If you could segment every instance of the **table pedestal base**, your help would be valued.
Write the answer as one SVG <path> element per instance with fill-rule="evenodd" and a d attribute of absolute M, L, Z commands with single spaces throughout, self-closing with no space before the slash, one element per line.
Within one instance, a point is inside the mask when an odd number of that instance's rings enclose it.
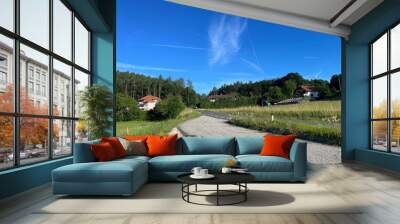
<path fill-rule="evenodd" d="M 182 199 L 187 202 L 190 203 L 199 205 L 220 206 L 229 205 L 233 205 L 241 203 L 247 201 L 247 193 L 249 190 L 247 186 L 247 183 L 243 183 L 233 184 L 231 185 L 235 185 L 239 188 L 236 190 L 228 190 L 220 189 L 220 185 L 227 185 L 225 184 L 216 184 L 216 189 L 214 190 L 198 190 L 197 184 L 190 184 L 182 183 L 182 189 L 181 187 L 182 195 Z M 191 196 L 214 197 L 216 198 L 216 204 L 206 204 L 194 202 L 190 200 Z M 236 196 L 240 196 L 240 199 L 236 201 L 228 203 L 225 203 L 221 202 L 221 198 L 230 197 L 234 197 Z M 194 186 L 193 185 L 195 186 L 195 191 L 190 191 L 190 186 Z M 206 194 L 203 192 L 215 192 L 215 194 Z"/>

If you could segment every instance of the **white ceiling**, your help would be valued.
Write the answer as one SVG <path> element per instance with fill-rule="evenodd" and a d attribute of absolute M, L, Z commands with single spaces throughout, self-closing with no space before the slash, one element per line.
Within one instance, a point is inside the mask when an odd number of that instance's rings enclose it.
<path fill-rule="evenodd" d="M 350 0 L 250 0 L 232 0 L 229 2 L 233 2 L 259 7 L 273 9 L 290 13 L 304 16 L 308 16 L 314 18 L 329 20 L 338 12 L 350 2 Z"/>
<path fill-rule="evenodd" d="M 346 37 L 350 34 L 350 26 L 382 2 L 384 0 L 169 0 L 169 1 L 181 4 L 210 10 L 244 17 L 305 29 Z"/>

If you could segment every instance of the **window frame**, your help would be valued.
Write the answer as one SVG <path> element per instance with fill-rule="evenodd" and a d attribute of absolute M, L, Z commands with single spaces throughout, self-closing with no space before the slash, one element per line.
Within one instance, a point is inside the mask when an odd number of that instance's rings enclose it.
<path fill-rule="evenodd" d="M 5 64 L 4 65 L 0 64 L 0 85 L 4 85 L 6 87 L 7 84 L 8 74 L 7 75 L 8 65 L 9 60 L 7 56 L 8 55 L 2 55 L 4 54 L 0 53 L 0 58 L 3 58 L 5 62 Z M 2 76 L 4 75 L 4 80 L 3 80 Z M 4 83 L 2 82 L 4 81 Z"/>
<path fill-rule="evenodd" d="M 392 29 L 400 25 L 400 20 L 392 25 L 368 44 L 369 50 L 369 113 L 369 150 L 384 152 L 394 154 L 400 154 L 400 152 L 396 152 L 392 151 L 392 121 L 399 121 L 400 117 L 392 117 L 392 110 L 391 106 L 392 102 L 391 94 L 392 88 L 391 83 L 392 75 L 394 75 L 400 71 L 400 67 L 395 68 L 391 69 L 391 33 Z M 374 90 L 373 85 L 373 81 L 382 77 L 386 77 L 387 95 L 387 103 L 386 107 L 387 112 L 385 118 L 373 118 L 373 96 Z M 373 44 L 386 34 L 387 36 L 387 64 L 386 71 L 382 73 L 374 75 L 373 72 Z M 374 148 L 374 143 L 373 122 L 379 121 L 387 121 L 387 130 L 386 149 L 385 151 Z"/>
<path fill-rule="evenodd" d="M 8 59 L 7 55 L 2 55 L 4 54 L 0 53 L 0 58 L 3 58 L 2 62 L 3 61 L 5 61 L 5 65 L 0 64 L 0 68 L 2 68 L 7 69 L 8 65 Z"/>
<path fill-rule="evenodd" d="M 53 23 L 54 19 L 53 14 L 53 0 L 48 0 L 49 4 L 49 50 L 41 46 L 20 35 L 20 0 L 13 0 L 14 19 L 14 30 L 12 31 L 0 26 L 0 34 L 13 40 L 14 49 L 13 54 L 12 74 L 14 79 L 14 108 L 13 112 L 0 112 L 0 116 L 11 116 L 13 119 L 13 166 L 10 167 L 0 168 L 0 172 L 6 170 L 15 169 L 19 167 L 27 166 L 56 159 L 56 160 L 72 156 L 74 151 L 75 135 L 75 124 L 80 118 L 75 116 L 75 107 L 70 108 L 72 111 L 70 116 L 59 116 L 53 115 L 53 58 L 67 65 L 71 66 L 71 83 L 75 83 L 75 68 L 89 76 L 89 81 L 88 85 L 92 86 L 92 59 L 91 55 L 92 45 L 91 41 L 92 31 L 82 18 L 79 15 L 65 0 L 58 0 L 71 11 L 71 16 L 70 20 L 72 29 L 71 32 L 71 58 L 67 59 L 53 51 Z M 48 130 L 47 143 L 53 143 L 52 135 L 53 131 L 53 121 L 58 120 L 62 120 L 71 121 L 71 154 L 54 157 L 54 148 L 52 144 L 48 144 L 48 157 L 40 161 L 31 163 L 21 164 L 20 157 L 20 146 L 19 142 L 20 134 L 20 119 L 25 117 L 34 118 L 43 118 L 47 119 L 48 125 Z M 48 81 L 46 87 L 49 111 L 46 115 L 20 113 L 20 45 L 22 44 L 48 56 L 49 60 L 48 67 Z M 89 36 L 88 50 L 89 64 L 88 70 L 75 63 L 75 18 L 81 23 L 88 32 Z M 73 106 L 75 102 L 75 89 L 73 84 L 70 91 L 73 93 L 72 102 Z M 33 82 L 35 79 L 36 70 L 33 70 Z M 27 80 L 30 80 L 30 74 L 26 73 Z M 38 82 L 41 83 L 41 78 Z"/>
<path fill-rule="evenodd" d="M 7 84 L 7 81 L 8 77 L 6 72 L 1 69 L 0 70 L 0 85 Z M 4 76 L 4 79 L 3 78 Z M 4 81 L 4 84 L 3 82 Z"/>

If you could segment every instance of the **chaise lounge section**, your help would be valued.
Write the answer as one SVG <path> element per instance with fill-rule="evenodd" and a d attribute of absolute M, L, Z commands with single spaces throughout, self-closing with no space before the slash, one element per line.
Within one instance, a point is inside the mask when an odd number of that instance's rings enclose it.
<path fill-rule="evenodd" d="M 149 158 L 145 156 L 128 156 L 124 158 L 116 160 L 104 162 L 97 162 L 91 150 L 91 145 L 99 143 L 101 141 L 90 141 L 92 142 L 80 143 L 75 144 L 74 163 L 55 169 L 52 173 L 53 193 L 56 194 L 79 195 L 132 195 L 142 186 L 148 181 L 148 162 Z"/>
<path fill-rule="evenodd" d="M 121 159 L 104 162 L 97 162 L 91 150 L 91 145 L 100 141 L 94 141 L 75 144 L 74 163 L 53 170 L 53 194 L 82 195 L 132 195 L 142 186 L 149 181 L 155 182 L 170 181 L 175 181 L 178 175 L 190 172 L 192 168 L 198 166 L 206 168 L 213 172 L 217 172 L 231 160 L 236 160 L 241 167 L 246 169 L 256 177 L 256 181 L 263 182 L 304 182 L 306 178 L 307 161 L 306 150 L 306 143 L 296 141 L 292 146 L 290 153 L 290 159 L 274 156 L 259 156 L 263 143 L 263 136 L 257 137 L 184 137 L 177 140 L 176 147 L 176 155 L 157 156 L 152 158 L 145 156 L 128 156 Z"/>

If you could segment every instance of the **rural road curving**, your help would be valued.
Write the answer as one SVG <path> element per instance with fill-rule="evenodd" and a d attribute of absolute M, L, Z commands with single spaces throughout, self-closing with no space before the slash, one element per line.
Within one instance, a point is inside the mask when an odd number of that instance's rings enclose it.
<path fill-rule="evenodd" d="M 220 114 L 216 115 L 212 114 L 203 115 L 203 116 L 187 121 L 179 125 L 177 128 L 183 136 L 246 136 L 263 135 L 266 133 L 258 131 L 236 126 L 228 123 L 225 117 Z M 309 141 L 305 141 L 308 143 L 307 152 L 308 162 L 314 164 L 334 164 L 341 163 L 341 147 L 335 146 L 327 145 Z"/>

